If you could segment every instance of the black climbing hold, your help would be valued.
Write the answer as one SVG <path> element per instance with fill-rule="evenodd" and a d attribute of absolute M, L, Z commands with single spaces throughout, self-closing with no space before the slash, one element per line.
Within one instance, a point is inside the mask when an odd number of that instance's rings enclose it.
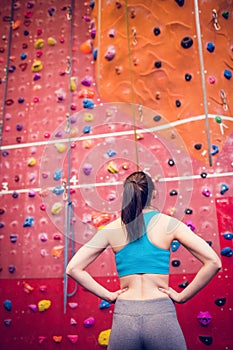
<path fill-rule="evenodd" d="M 180 7 L 184 6 L 184 0 L 175 0 L 175 1 Z"/>
<path fill-rule="evenodd" d="M 226 300 L 225 296 L 224 298 L 219 298 L 215 300 L 215 304 L 218 306 L 220 306 L 220 307 L 225 305 L 226 301 Z"/>
<path fill-rule="evenodd" d="M 195 144 L 194 147 L 196 150 L 200 150 L 202 148 L 202 144 Z"/>
<path fill-rule="evenodd" d="M 189 208 L 188 208 L 186 209 L 185 210 L 185 214 L 190 215 L 193 213 L 193 210 Z"/>
<path fill-rule="evenodd" d="M 205 172 L 203 172 L 199 175 L 203 178 L 206 178 L 207 177 L 207 173 Z"/>
<path fill-rule="evenodd" d="M 168 162 L 169 167 L 170 166 L 174 166 L 175 165 L 175 161 L 173 159 L 169 159 Z"/>
<path fill-rule="evenodd" d="M 170 196 L 174 196 L 178 194 L 178 192 L 177 191 L 173 189 L 173 190 L 170 191 Z"/>
<path fill-rule="evenodd" d="M 186 49 L 190 48 L 193 44 L 193 42 L 192 38 L 188 37 L 184 37 L 181 42 L 181 46 L 185 49 Z"/>
<path fill-rule="evenodd" d="M 222 13 L 222 17 L 226 19 L 230 18 L 229 17 L 229 11 L 223 11 Z"/>
<path fill-rule="evenodd" d="M 176 102 L 176 107 L 180 107 L 181 105 L 181 104 L 180 100 L 176 100 L 175 104 Z"/>
<path fill-rule="evenodd" d="M 154 64 L 155 68 L 161 68 L 162 66 L 162 62 L 160 61 L 156 61 Z"/>
<path fill-rule="evenodd" d="M 156 122 L 160 121 L 162 117 L 159 115 L 157 115 L 153 117 L 153 120 Z"/>
<path fill-rule="evenodd" d="M 189 283 L 188 280 L 186 280 L 177 286 L 181 287 L 179 288 L 186 288 L 187 287 Z"/>
<path fill-rule="evenodd" d="M 153 31 L 155 36 L 157 36 L 161 33 L 160 28 L 156 27 L 155 27 Z"/>
<path fill-rule="evenodd" d="M 212 337 L 210 336 L 199 336 L 199 338 L 203 344 L 204 343 L 206 345 L 211 345 L 212 343 Z"/>
<path fill-rule="evenodd" d="M 172 266 L 175 267 L 179 267 L 181 263 L 180 262 L 179 260 L 173 260 L 172 262 Z"/>
<path fill-rule="evenodd" d="M 187 81 L 191 81 L 192 77 L 192 75 L 188 73 L 186 73 L 185 76 L 185 80 Z"/>

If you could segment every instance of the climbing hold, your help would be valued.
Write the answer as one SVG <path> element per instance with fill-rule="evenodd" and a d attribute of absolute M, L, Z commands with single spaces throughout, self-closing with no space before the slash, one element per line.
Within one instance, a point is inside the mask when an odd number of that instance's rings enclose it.
<path fill-rule="evenodd" d="M 216 82 L 216 78 L 213 76 L 209 76 L 209 82 L 210 84 L 214 84 Z"/>
<path fill-rule="evenodd" d="M 12 304 L 11 300 L 7 300 L 9 299 L 5 300 L 3 304 L 5 309 L 8 311 L 11 311 L 12 309 Z"/>
<path fill-rule="evenodd" d="M 50 37 L 47 39 L 47 42 L 50 47 L 51 46 L 55 46 L 57 42 L 54 38 Z"/>
<path fill-rule="evenodd" d="M 56 169 L 54 172 L 53 179 L 57 181 L 60 180 L 61 180 L 62 176 L 62 169 Z"/>
<path fill-rule="evenodd" d="M 52 301 L 48 300 L 43 299 L 45 300 L 40 300 L 38 303 L 38 308 L 40 312 L 42 312 L 50 308 L 51 304 L 51 302 Z"/>
<path fill-rule="evenodd" d="M 44 45 L 44 40 L 41 38 L 37 39 L 37 40 L 34 44 L 34 48 L 37 49 L 41 49 Z"/>
<path fill-rule="evenodd" d="M 157 36 L 161 33 L 160 28 L 156 27 L 153 29 L 153 32 L 156 37 Z"/>
<path fill-rule="evenodd" d="M 111 330 L 112 329 L 108 329 L 108 330 L 103 331 L 102 330 L 98 336 L 98 344 L 101 346 L 108 346 Z"/>
<path fill-rule="evenodd" d="M 225 296 L 224 298 L 219 298 L 215 300 L 215 304 L 220 307 L 225 305 L 226 301 L 226 300 Z"/>
<path fill-rule="evenodd" d="M 16 126 L 16 130 L 19 131 L 23 130 L 23 125 L 21 124 L 17 124 Z"/>
<path fill-rule="evenodd" d="M 5 326 L 9 327 L 11 325 L 12 321 L 11 319 L 5 319 L 4 322 Z"/>
<path fill-rule="evenodd" d="M 188 280 L 183 281 L 181 284 L 177 285 L 181 288 L 186 288 L 187 287 L 189 283 Z"/>
<path fill-rule="evenodd" d="M 55 8 L 52 7 L 48 9 L 48 12 L 49 16 L 53 16 L 53 15 L 55 12 Z"/>
<path fill-rule="evenodd" d="M 212 317 L 208 311 L 204 312 L 200 311 L 197 317 L 198 322 L 202 325 L 205 326 L 206 326 L 212 321 Z"/>
<path fill-rule="evenodd" d="M 96 47 L 93 51 L 93 58 L 95 62 L 97 60 L 98 50 Z"/>
<path fill-rule="evenodd" d="M 87 318 L 86 320 L 84 320 L 83 324 L 85 328 L 89 328 L 93 326 L 95 322 L 95 319 L 92 317 Z"/>
<path fill-rule="evenodd" d="M 12 196 L 14 199 L 18 198 L 19 195 L 15 190 L 12 194 Z"/>
<path fill-rule="evenodd" d="M 174 252 L 178 250 L 180 246 L 180 242 L 177 240 L 173 240 L 171 244 L 171 248 L 172 252 Z"/>
<path fill-rule="evenodd" d="M 48 239 L 48 237 L 46 233 L 41 233 L 40 235 L 39 233 L 39 238 L 41 241 L 42 242 L 46 242 Z"/>
<path fill-rule="evenodd" d="M 111 38 L 114 38 L 116 33 L 115 34 L 115 29 L 111 28 L 108 32 L 108 36 Z"/>
<path fill-rule="evenodd" d="M 78 335 L 67 335 L 67 337 L 70 341 L 70 342 L 74 344 L 75 343 L 78 341 Z"/>
<path fill-rule="evenodd" d="M 23 283 L 24 291 L 27 293 L 29 293 L 33 291 L 34 289 L 32 286 L 25 282 Z"/>
<path fill-rule="evenodd" d="M 232 72 L 231 71 L 226 69 L 225 71 L 224 69 L 224 77 L 229 80 L 232 78 Z"/>
<path fill-rule="evenodd" d="M 213 144 L 212 146 L 213 152 L 212 150 L 211 155 L 216 155 L 219 151 L 219 150 L 218 146 Z"/>
<path fill-rule="evenodd" d="M 212 343 L 212 337 L 210 336 L 199 336 L 199 338 L 203 344 L 204 343 L 206 345 L 211 345 Z"/>
<path fill-rule="evenodd" d="M 192 38 L 188 37 L 184 37 L 181 42 L 181 46 L 185 49 L 186 49 L 190 48 L 193 44 L 193 42 Z"/>
<path fill-rule="evenodd" d="M 29 309 L 34 312 L 38 311 L 37 310 L 37 305 L 33 304 L 29 304 L 31 305 L 28 305 Z"/>
<path fill-rule="evenodd" d="M 43 69 L 43 65 L 41 61 L 39 60 L 35 60 L 32 65 L 32 69 L 31 67 L 32 72 L 38 72 L 42 70 Z"/>
<path fill-rule="evenodd" d="M 175 0 L 175 1 L 180 7 L 184 6 L 184 0 Z"/>
<path fill-rule="evenodd" d="M 91 129 L 91 127 L 87 125 L 83 127 L 83 133 L 86 134 L 90 133 Z"/>
<path fill-rule="evenodd" d="M 161 68 L 162 66 L 162 62 L 161 61 L 157 61 L 154 63 L 154 67 L 157 68 Z"/>
<path fill-rule="evenodd" d="M 233 233 L 229 232 L 225 233 L 224 232 L 223 237 L 228 240 L 229 240 L 233 239 Z"/>
<path fill-rule="evenodd" d="M 222 16 L 224 19 L 228 19 L 229 17 L 229 11 L 224 11 L 222 12 Z"/>
<path fill-rule="evenodd" d="M 57 150 L 59 153 L 64 153 L 62 152 L 66 151 L 67 147 L 67 145 L 62 143 L 55 143 L 54 145 Z"/>
<path fill-rule="evenodd" d="M 55 188 L 53 188 L 52 192 L 57 195 L 59 195 L 63 193 L 64 191 L 64 187 L 61 185 L 56 186 Z"/>
<path fill-rule="evenodd" d="M 226 247 L 221 250 L 221 254 L 222 256 L 231 257 L 233 255 L 233 251 L 230 247 Z"/>
<path fill-rule="evenodd" d="M 109 157 L 112 157 L 116 155 L 117 154 L 114 150 L 108 149 L 110 150 L 106 150 L 108 151 L 106 152 Z"/>
<path fill-rule="evenodd" d="M 60 258 L 62 255 L 64 248 L 64 246 L 62 245 L 58 245 L 60 246 L 56 246 L 52 248 L 52 250 L 51 255 L 55 258 Z"/>
<path fill-rule="evenodd" d="M 79 303 L 73 302 L 69 302 L 68 305 L 71 309 L 73 309 L 77 308 L 78 304 Z"/>
<path fill-rule="evenodd" d="M 88 108 L 93 109 L 94 107 L 94 102 L 90 99 L 84 98 L 83 103 L 83 108 Z"/>
<path fill-rule="evenodd" d="M 179 260 L 173 260 L 172 262 L 172 266 L 175 267 L 179 267 L 181 263 Z"/>
<path fill-rule="evenodd" d="M 153 120 L 156 122 L 160 121 L 162 118 L 160 115 L 157 115 L 153 117 Z"/>
<path fill-rule="evenodd" d="M 89 88 L 81 88 L 83 89 L 79 90 L 78 95 L 79 98 L 93 98 L 95 93 L 93 89 Z"/>
<path fill-rule="evenodd" d="M 62 210 L 63 206 L 63 204 L 59 202 L 57 202 L 53 204 L 51 211 L 52 214 L 55 215 L 59 214 Z"/>
<path fill-rule="evenodd" d="M 25 60 L 27 57 L 27 53 L 22 53 L 20 56 L 21 60 Z"/>
<path fill-rule="evenodd" d="M 18 238 L 18 235 L 16 234 L 12 234 L 11 233 L 10 238 L 11 243 L 16 243 Z"/>
<path fill-rule="evenodd" d="M 9 265 L 8 269 L 9 273 L 13 274 L 14 273 L 16 269 L 14 265 Z"/>
<path fill-rule="evenodd" d="M 211 193 L 211 192 L 208 188 L 204 188 L 202 191 L 202 194 L 206 197 L 210 197 Z"/>
<path fill-rule="evenodd" d="M 71 77 L 70 80 L 70 91 L 72 92 L 76 91 L 77 88 L 76 83 L 76 79 L 77 81 L 76 77 Z"/>
<path fill-rule="evenodd" d="M 44 211 L 46 210 L 46 206 L 43 202 L 40 206 L 40 208 L 43 212 Z"/>
<path fill-rule="evenodd" d="M 193 231 L 195 230 L 195 227 L 193 223 L 191 222 L 193 221 L 186 221 L 186 225 Z"/>
<path fill-rule="evenodd" d="M 89 39 L 87 40 L 83 43 L 80 46 L 81 53 L 82 52 L 86 54 L 90 54 L 92 51 L 93 47 L 92 40 Z"/>
<path fill-rule="evenodd" d="M 177 108 L 178 106 L 178 109 L 181 105 L 181 101 L 180 100 L 176 100 L 175 103 Z"/>
<path fill-rule="evenodd" d="M 193 210 L 189 208 L 188 208 L 186 209 L 185 210 L 185 214 L 190 215 L 193 213 Z"/>
<path fill-rule="evenodd" d="M 109 214 L 105 213 L 94 213 L 96 214 L 92 214 L 92 218 L 93 224 L 95 227 L 98 227 L 109 221 L 111 218 L 111 216 Z"/>
<path fill-rule="evenodd" d="M 107 50 L 104 56 L 107 61 L 110 61 L 114 59 L 116 52 L 115 47 L 113 45 L 109 45 L 111 46 L 108 46 Z"/>
<path fill-rule="evenodd" d="M 110 308 L 111 304 L 108 302 L 104 300 L 102 300 L 99 306 L 99 309 L 103 309 Z"/>
<path fill-rule="evenodd" d="M 55 343 L 61 343 L 62 341 L 62 336 L 53 336 L 52 338 Z"/>
<path fill-rule="evenodd" d="M 23 227 L 32 227 L 34 223 L 34 218 L 32 217 L 26 217 L 26 218 L 23 224 Z"/>
<path fill-rule="evenodd" d="M 77 323 L 77 321 L 73 318 L 70 319 L 70 324 L 72 325 L 76 325 Z"/>
<path fill-rule="evenodd" d="M 36 192 L 33 190 L 29 190 L 28 195 L 28 197 L 33 198 L 36 196 Z"/>
<path fill-rule="evenodd" d="M 110 173 L 115 174 L 113 173 L 118 173 L 119 171 L 117 166 L 115 162 L 111 161 L 108 163 L 107 169 Z"/>
<path fill-rule="evenodd" d="M 47 285 L 41 285 L 39 288 L 40 292 L 44 293 L 45 292 L 47 291 Z"/>
<path fill-rule="evenodd" d="M 207 173 L 205 172 L 203 172 L 199 175 L 203 178 L 206 178 L 207 177 Z"/>
<path fill-rule="evenodd" d="M 186 73 L 185 76 L 185 80 L 187 81 L 191 81 L 192 77 L 192 75 L 188 73 Z"/>
<path fill-rule="evenodd" d="M 213 51 L 214 53 L 215 47 L 214 43 L 210 42 L 208 42 L 206 48 L 208 49 L 206 50 L 212 53 Z"/>
<path fill-rule="evenodd" d="M 92 80 L 93 80 L 91 76 L 86 76 L 81 80 L 81 84 L 85 86 L 90 87 L 92 84 Z"/>
<path fill-rule="evenodd" d="M 169 159 L 168 161 L 168 165 L 172 167 L 173 166 L 175 165 L 175 161 L 173 159 Z"/>
<path fill-rule="evenodd" d="M 225 194 L 225 192 L 229 190 L 229 187 L 225 184 L 221 184 L 221 188 L 220 193 L 221 195 Z"/>
<path fill-rule="evenodd" d="M 92 165 L 88 163 L 85 163 L 83 166 L 83 170 L 84 174 L 88 176 L 89 175 L 91 174 L 92 169 Z"/>

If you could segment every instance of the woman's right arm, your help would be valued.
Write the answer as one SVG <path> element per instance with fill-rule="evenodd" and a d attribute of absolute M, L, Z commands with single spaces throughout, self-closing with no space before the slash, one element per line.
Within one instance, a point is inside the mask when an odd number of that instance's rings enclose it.
<path fill-rule="evenodd" d="M 191 254 L 197 258 L 203 265 L 189 285 L 179 293 L 170 287 L 171 288 L 165 289 L 161 288 L 160 290 L 169 296 L 173 300 L 178 303 L 184 303 L 190 299 L 206 286 L 222 267 L 220 258 L 218 256 L 208 243 L 190 230 L 188 226 L 181 222 L 179 223 L 176 222 L 176 228 L 173 233 L 173 237 L 180 242 L 183 246 L 189 250 Z"/>

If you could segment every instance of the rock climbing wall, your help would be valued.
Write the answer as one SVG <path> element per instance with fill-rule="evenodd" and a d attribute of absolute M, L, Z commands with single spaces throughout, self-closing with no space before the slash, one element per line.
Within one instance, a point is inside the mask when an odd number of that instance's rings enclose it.
<path fill-rule="evenodd" d="M 194 232 L 204 238 L 222 258 L 223 269 L 206 288 L 186 304 L 177 306 L 178 316 L 190 350 L 210 348 L 216 350 L 233 348 L 232 325 L 232 275 L 233 141 L 232 114 L 233 28 L 233 0 L 181 1 L 168 0 L 120 1 L 65 1 L 57 0 L 13 1 L 2 0 L 0 12 L 0 62 L 1 136 L 0 275 L 1 331 L 0 348 L 6 350 L 41 348 L 46 349 L 71 349 L 76 348 L 92 350 L 106 347 L 108 340 L 114 306 L 96 298 L 66 277 L 64 270 L 68 260 L 76 250 L 106 224 L 119 216 L 123 179 L 138 168 L 151 173 L 158 190 L 158 195 L 153 204 L 158 209 L 185 222 Z M 201 264 L 174 240 L 171 249 L 171 286 L 181 291 L 192 279 Z M 119 288 L 112 251 L 108 248 L 89 269 L 93 276 L 111 290 Z"/>

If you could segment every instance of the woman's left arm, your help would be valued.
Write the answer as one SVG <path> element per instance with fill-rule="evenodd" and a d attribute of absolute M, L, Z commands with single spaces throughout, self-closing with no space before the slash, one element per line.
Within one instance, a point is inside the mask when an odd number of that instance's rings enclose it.
<path fill-rule="evenodd" d="M 125 290 L 118 290 L 114 292 L 111 292 L 102 286 L 85 270 L 87 266 L 91 263 L 106 249 L 109 244 L 106 235 L 106 231 L 103 229 L 98 232 L 89 242 L 80 248 L 72 258 L 68 264 L 66 269 L 66 273 L 83 287 L 95 295 L 111 303 L 114 303 L 118 297 Z"/>

